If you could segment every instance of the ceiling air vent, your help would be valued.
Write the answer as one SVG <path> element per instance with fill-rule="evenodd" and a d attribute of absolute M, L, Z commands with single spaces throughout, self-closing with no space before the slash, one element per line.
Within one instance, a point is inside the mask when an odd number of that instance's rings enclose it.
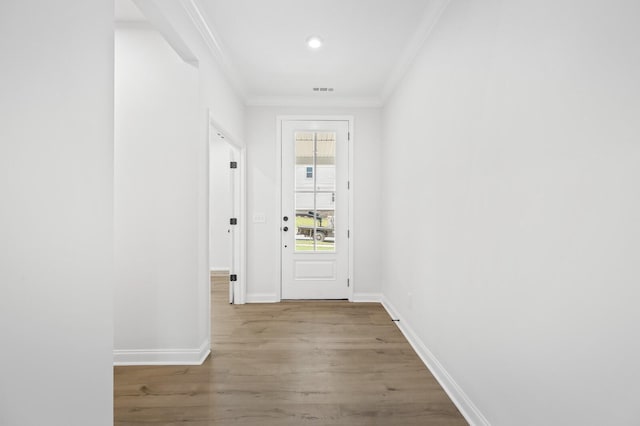
<path fill-rule="evenodd" d="M 320 87 L 314 87 L 313 90 L 315 92 L 333 92 L 334 90 L 334 88 Z"/>

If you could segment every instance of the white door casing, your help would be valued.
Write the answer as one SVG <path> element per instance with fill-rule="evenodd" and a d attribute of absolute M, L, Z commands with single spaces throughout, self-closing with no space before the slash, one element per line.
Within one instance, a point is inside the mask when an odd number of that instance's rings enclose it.
<path fill-rule="evenodd" d="M 229 239 L 227 249 L 229 253 L 228 264 L 221 265 L 229 268 L 229 273 L 236 276 L 236 280 L 229 285 L 229 303 L 240 304 L 245 303 L 246 284 L 246 245 L 245 240 L 246 230 L 246 205 L 245 201 L 246 185 L 246 148 L 236 142 L 235 138 L 222 130 L 220 125 L 216 123 L 209 111 L 208 115 L 209 123 L 209 150 L 214 142 L 222 143 L 226 148 L 219 153 L 220 157 L 215 167 L 224 167 L 224 172 L 228 177 L 228 184 L 226 188 L 228 199 L 225 198 L 225 226 L 225 237 Z M 217 201 L 211 192 L 210 187 L 210 210 Z M 232 217 L 237 220 L 236 225 L 231 224 Z M 231 167 L 231 162 L 235 162 L 235 168 Z M 213 235 L 210 229 L 209 235 L 211 239 Z M 210 162 L 210 168 L 215 166 Z"/>
<path fill-rule="evenodd" d="M 240 176 L 242 164 L 240 157 L 240 150 L 234 146 L 230 144 L 229 155 L 229 172 L 230 196 L 229 231 L 231 234 L 231 252 L 230 275 L 234 280 L 230 281 L 229 296 L 229 302 L 234 304 L 241 303 L 241 289 L 237 278 L 240 273 L 240 259 L 241 255 L 240 250 L 241 245 L 240 240 L 241 233 L 239 227 L 239 222 L 241 209 L 240 196 Z"/>
<path fill-rule="evenodd" d="M 349 120 L 296 120 L 281 120 L 281 215 L 280 220 L 281 242 L 281 299 L 345 299 L 350 297 L 349 266 L 350 241 L 349 223 Z"/>

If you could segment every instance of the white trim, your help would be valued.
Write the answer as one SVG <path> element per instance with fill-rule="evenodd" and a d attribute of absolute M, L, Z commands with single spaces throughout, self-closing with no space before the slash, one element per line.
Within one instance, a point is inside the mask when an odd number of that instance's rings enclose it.
<path fill-rule="evenodd" d="M 277 303 L 281 301 L 278 295 L 273 293 L 246 293 L 245 303 Z"/>
<path fill-rule="evenodd" d="M 409 43 L 406 46 L 400 58 L 391 72 L 381 92 L 380 97 L 384 105 L 412 65 L 423 46 L 437 24 L 444 11 L 449 4 L 449 0 L 437 0 L 430 3 L 418 27 Z"/>
<path fill-rule="evenodd" d="M 209 270 L 212 274 L 213 275 L 217 273 L 226 273 L 228 274 L 230 270 L 230 268 L 226 267 L 213 267 Z"/>
<path fill-rule="evenodd" d="M 348 195 L 349 233 L 350 231 L 348 261 L 348 277 L 350 281 L 348 300 L 353 302 L 355 285 L 354 272 L 354 242 L 355 235 L 354 208 L 354 143 L 355 139 L 354 124 L 355 119 L 353 115 L 278 115 L 276 118 L 276 170 L 278 171 L 276 185 L 276 199 L 279 203 L 278 207 L 279 217 L 282 217 L 282 193 L 281 189 L 282 183 L 282 123 L 285 121 L 346 121 L 350 138 L 348 142 L 348 154 L 349 158 L 348 169 L 348 180 L 350 183 L 350 189 Z M 277 288 L 276 289 L 277 301 L 282 301 L 282 251 L 280 247 L 281 235 L 279 228 L 274 227 L 274 232 L 278 232 L 276 240 L 279 242 L 278 255 L 278 275 L 276 281 Z"/>
<path fill-rule="evenodd" d="M 278 222 L 282 216 L 282 127 L 283 123 L 287 118 L 287 116 L 276 116 L 276 148 L 275 153 L 276 157 L 275 161 L 276 167 L 276 195 L 278 218 Z M 277 274 L 275 281 L 276 288 L 275 289 L 277 302 L 282 301 L 282 261 L 281 232 L 278 227 L 274 226 L 272 231 L 277 234 L 275 240 L 278 244 L 277 253 L 278 262 L 276 268 Z"/>
<path fill-rule="evenodd" d="M 208 23 L 202 11 L 203 9 L 198 0 L 180 0 L 180 3 L 191 20 L 215 61 L 220 65 L 225 76 L 242 100 L 246 99 L 247 88 L 240 78 L 228 56 L 225 52 L 219 37 L 214 30 Z"/>
<path fill-rule="evenodd" d="M 367 303 L 372 302 L 381 303 L 382 299 L 382 294 L 380 293 L 354 293 L 352 298 L 352 302 L 359 303 Z"/>
<path fill-rule="evenodd" d="M 246 213 L 246 187 L 246 179 L 248 167 L 247 168 L 246 146 L 238 149 L 240 157 L 238 161 L 240 165 L 239 170 L 240 174 L 239 179 L 239 190 L 240 196 L 238 218 L 239 222 L 238 229 L 239 234 L 238 238 L 239 246 L 238 250 L 239 254 L 237 261 L 238 263 L 238 289 L 239 293 L 236 298 L 236 304 L 242 304 L 246 303 L 247 282 L 247 266 L 246 262 L 247 256 L 247 245 L 248 217 Z"/>
<path fill-rule="evenodd" d="M 121 350 L 113 350 L 114 366 L 120 366 L 145 365 L 201 365 L 210 354 L 210 339 L 207 338 L 199 348 L 185 349 L 143 349 Z"/>
<path fill-rule="evenodd" d="M 387 298 L 383 294 L 382 299 L 382 304 L 392 319 L 397 319 L 396 324 L 402 333 L 423 362 L 439 383 L 469 424 L 473 426 L 490 426 L 489 422 L 437 359 L 417 335 L 409 324 L 399 313 Z"/>
<path fill-rule="evenodd" d="M 254 96 L 247 99 L 245 103 L 248 106 L 292 107 L 323 107 L 327 108 L 331 107 L 340 108 L 379 108 L 383 106 L 383 100 L 377 97 L 341 97 L 337 98 L 320 96 L 293 96 L 289 97 L 277 96 Z"/>
<path fill-rule="evenodd" d="M 348 195 L 348 227 L 349 239 L 348 266 L 349 270 L 348 274 L 349 284 L 349 300 L 354 302 L 354 297 L 356 281 L 354 277 L 355 267 L 355 243 L 354 243 L 356 234 L 355 227 L 354 195 L 355 191 L 354 172 L 355 168 L 354 157 L 355 133 L 354 124 L 355 126 L 355 116 L 348 116 L 348 179 L 349 184 Z"/>
<path fill-rule="evenodd" d="M 205 133 L 206 137 L 205 150 L 205 154 L 206 158 L 204 159 L 206 180 L 206 199 L 204 204 L 207 235 L 205 249 L 206 265 L 209 265 L 209 276 L 207 284 L 206 307 L 206 325 L 205 329 L 208 337 L 212 336 L 212 278 L 212 270 L 210 269 L 211 255 L 210 251 L 211 245 L 211 164 L 211 134 L 212 130 L 211 121 L 211 109 L 207 108 L 206 120 L 207 120 Z"/>
<path fill-rule="evenodd" d="M 210 132 L 212 128 L 221 133 L 225 136 L 225 140 L 237 150 L 239 154 L 239 182 L 239 207 L 237 231 L 239 233 L 238 238 L 239 243 L 237 261 L 238 266 L 237 271 L 231 271 L 231 268 L 223 268 L 230 273 L 234 273 L 238 275 L 237 287 L 238 293 L 235 298 L 235 304 L 242 304 L 246 303 L 247 281 L 246 283 L 247 271 L 246 261 L 247 255 L 247 242 L 246 238 L 247 234 L 246 193 L 246 176 L 247 172 L 246 147 L 242 144 L 240 140 L 230 133 L 213 118 L 211 111 L 209 111 L 209 115 L 208 132 Z M 208 133 L 208 143 L 211 143 L 211 134 Z M 211 234 L 209 229 L 209 236 Z"/>

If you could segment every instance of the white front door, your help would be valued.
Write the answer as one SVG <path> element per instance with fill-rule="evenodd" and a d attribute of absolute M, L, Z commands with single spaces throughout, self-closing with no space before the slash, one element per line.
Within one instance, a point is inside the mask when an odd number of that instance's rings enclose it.
<path fill-rule="evenodd" d="M 349 248 L 348 161 L 349 121 L 307 121 L 287 120 L 282 122 L 281 137 L 282 154 L 281 247 L 281 281 L 282 299 L 346 299 L 349 295 Z"/>

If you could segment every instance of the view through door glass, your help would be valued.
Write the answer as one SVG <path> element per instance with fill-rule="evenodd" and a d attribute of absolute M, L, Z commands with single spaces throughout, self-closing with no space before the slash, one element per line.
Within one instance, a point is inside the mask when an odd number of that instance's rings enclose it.
<path fill-rule="evenodd" d="M 308 121 L 302 120 L 287 120 L 282 122 L 281 215 L 281 298 L 286 299 L 341 299 L 349 297 L 349 222 L 348 155 L 349 145 L 347 121 L 331 120 Z"/>
<path fill-rule="evenodd" d="M 335 219 L 336 215 L 336 132 L 312 132 L 295 132 L 295 200 L 296 222 L 295 251 L 319 252 L 336 251 Z"/>

